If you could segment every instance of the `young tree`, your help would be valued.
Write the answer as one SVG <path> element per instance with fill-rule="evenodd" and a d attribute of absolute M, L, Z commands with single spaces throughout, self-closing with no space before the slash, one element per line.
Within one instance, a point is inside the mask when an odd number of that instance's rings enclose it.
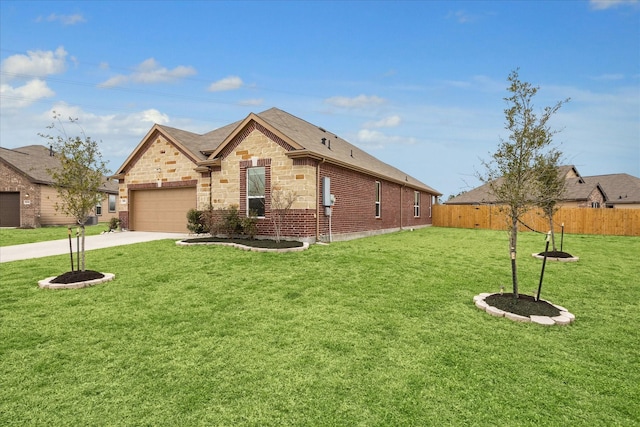
<path fill-rule="evenodd" d="M 274 228 L 276 242 L 280 242 L 282 231 L 282 227 L 285 219 L 293 204 L 298 198 L 298 194 L 290 190 L 286 190 L 279 186 L 274 186 L 271 190 L 270 210 L 271 218 Z"/>
<path fill-rule="evenodd" d="M 78 123 L 78 119 L 69 118 L 69 123 L 79 127 L 80 136 L 69 136 L 59 114 L 54 111 L 54 122 L 46 128 L 55 131 L 56 135 L 44 134 L 38 134 L 49 141 L 60 163 L 59 167 L 47 170 L 59 195 L 61 202 L 55 206 L 58 211 L 75 219 L 81 231 L 81 271 L 85 271 L 85 224 L 102 198 L 102 194 L 99 189 L 105 182 L 105 177 L 109 172 L 100 152 L 96 141 L 87 136 Z"/>
<path fill-rule="evenodd" d="M 544 215 L 549 221 L 549 226 L 552 248 L 555 253 L 556 247 L 554 231 L 554 222 L 553 218 L 555 214 L 560 208 L 558 203 L 565 191 L 566 185 L 566 177 L 562 175 L 558 165 L 563 154 L 558 149 L 553 149 L 538 158 L 538 187 L 537 191 L 536 204 L 542 211 Z"/>
<path fill-rule="evenodd" d="M 552 142 L 552 137 L 556 132 L 547 125 L 550 119 L 568 99 L 557 103 L 553 106 L 545 108 L 539 116 L 533 110 L 533 98 L 540 89 L 526 82 L 521 81 L 516 68 L 508 77 L 510 96 L 506 97 L 507 107 L 504 111 L 505 115 L 505 127 L 510 133 L 507 140 L 501 139 L 497 151 L 491 155 L 491 160 L 482 162 L 486 169 L 486 174 L 479 179 L 488 184 L 490 190 L 496 198 L 496 202 L 502 205 L 507 215 L 509 236 L 509 249 L 511 261 L 513 292 L 515 299 L 519 296 L 516 258 L 518 225 L 523 214 L 529 210 L 534 203 L 538 186 L 539 159 Z"/>

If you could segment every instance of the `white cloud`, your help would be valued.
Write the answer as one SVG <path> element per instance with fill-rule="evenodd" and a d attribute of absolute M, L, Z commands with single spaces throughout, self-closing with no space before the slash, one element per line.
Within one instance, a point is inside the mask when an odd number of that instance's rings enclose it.
<path fill-rule="evenodd" d="M 110 159 L 109 168 L 113 171 L 123 162 L 154 124 L 167 124 L 171 121 L 168 115 L 156 109 L 149 109 L 127 113 L 102 115 L 85 111 L 81 107 L 60 102 L 31 121 L 27 126 L 34 127 L 33 122 L 41 123 L 39 131 L 46 133 L 45 126 L 51 123 L 54 110 L 60 115 L 68 133 L 73 136 L 83 131 L 88 136 L 99 142 L 100 149 L 104 159 Z M 75 129 L 66 122 L 68 117 L 77 118 L 77 122 L 80 127 Z M 33 143 L 40 143 L 36 138 Z"/>
<path fill-rule="evenodd" d="M 616 73 L 618 74 L 605 74 L 597 76 L 592 77 L 593 80 L 604 81 L 612 81 L 621 80 L 625 79 L 623 74 Z"/>
<path fill-rule="evenodd" d="M 261 99 L 248 99 L 239 102 L 239 105 L 244 106 L 259 106 L 263 104 L 265 100 Z"/>
<path fill-rule="evenodd" d="M 26 107 L 41 99 L 51 97 L 55 95 L 54 91 L 50 89 L 44 81 L 39 79 L 34 79 L 21 86 L 15 87 L 5 84 L 0 85 L 0 97 L 2 100 L 2 105 L 3 109 L 16 109 Z"/>
<path fill-rule="evenodd" d="M 356 97 L 351 98 L 338 96 L 329 98 L 325 100 L 325 103 L 336 107 L 349 108 L 363 108 L 380 105 L 386 102 L 384 99 L 374 95 L 372 96 L 368 96 L 363 94 Z"/>
<path fill-rule="evenodd" d="M 243 82 L 241 78 L 237 76 L 229 76 L 211 84 L 208 88 L 208 91 L 214 92 L 223 91 L 233 90 L 238 89 L 243 86 Z"/>
<path fill-rule="evenodd" d="M 448 13 L 447 18 L 451 19 L 455 19 L 457 22 L 462 24 L 472 22 L 478 19 L 477 18 L 477 17 L 471 14 L 464 10 L 460 10 L 456 11 L 452 11 Z"/>
<path fill-rule="evenodd" d="M 603 10 L 613 8 L 620 6 L 638 6 L 638 0 L 590 0 L 590 5 L 591 9 L 596 10 Z"/>
<path fill-rule="evenodd" d="M 395 127 L 399 126 L 402 121 L 400 115 L 393 115 L 381 119 L 377 121 L 371 121 L 364 124 L 364 127 L 369 128 L 380 128 L 385 127 L 383 128 Z"/>
<path fill-rule="evenodd" d="M 59 22 L 65 25 L 73 25 L 86 22 L 86 20 L 81 14 L 65 15 L 60 15 L 53 13 L 45 17 L 41 16 L 37 18 L 36 22 L 40 22 L 44 21 L 51 22 Z"/>
<path fill-rule="evenodd" d="M 415 138 L 411 137 L 392 136 L 376 130 L 362 129 L 357 132 L 354 142 L 358 145 L 366 147 L 370 149 L 380 149 L 388 145 L 398 145 L 396 144 L 409 145 L 414 144 L 417 142 Z"/>
<path fill-rule="evenodd" d="M 54 74 L 59 74 L 65 71 L 66 67 L 66 59 L 67 53 L 61 45 L 54 51 L 43 51 L 39 50 L 33 51 L 28 51 L 27 55 L 19 54 L 10 56 L 3 61 L 0 67 L 4 75 L 10 79 L 24 77 L 30 78 L 35 77 L 43 77 Z"/>
<path fill-rule="evenodd" d="M 100 84 L 99 87 L 109 88 L 122 85 L 129 82 L 144 84 L 150 84 L 170 82 L 196 74 L 196 70 L 192 67 L 186 66 L 179 66 L 171 70 L 161 66 L 154 58 L 149 58 L 141 63 L 135 68 L 134 72 L 128 75 L 117 75 Z"/>

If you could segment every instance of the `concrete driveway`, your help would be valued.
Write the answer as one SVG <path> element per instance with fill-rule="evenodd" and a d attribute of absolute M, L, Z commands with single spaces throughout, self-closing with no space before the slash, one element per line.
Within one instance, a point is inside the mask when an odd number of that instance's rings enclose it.
<path fill-rule="evenodd" d="M 125 231 L 127 232 L 116 232 L 86 237 L 85 246 L 86 251 L 92 250 L 137 243 L 167 239 L 180 240 L 189 237 L 188 234 L 155 232 Z M 68 254 L 69 250 L 68 238 L 60 240 L 0 247 L 0 263 L 28 259 L 57 255 Z M 76 240 L 74 236 L 73 241 L 74 256 L 76 251 Z"/>

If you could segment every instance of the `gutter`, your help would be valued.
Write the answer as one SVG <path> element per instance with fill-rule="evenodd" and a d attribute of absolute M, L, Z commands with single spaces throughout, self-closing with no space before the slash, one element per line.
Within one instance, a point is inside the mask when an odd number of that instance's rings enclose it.
<path fill-rule="evenodd" d="M 329 159 L 327 158 L 305 149 L 306 150 L 301 150 L 291 151 L 286 153 L 287 157 L 292 159 L 301 158 L 309 158 L 317 160 L 322 163 L 326 162 L 358 172 L 394 183 L 407 186 L 438 196 L 442 196 L 442 193 L 436 192 L 438 191 L 423 184 L 425 186 L 414 185 L 402 180 L 379 174 L 367 169 L 353 165 L 353 164 L 334 159 Z"/>

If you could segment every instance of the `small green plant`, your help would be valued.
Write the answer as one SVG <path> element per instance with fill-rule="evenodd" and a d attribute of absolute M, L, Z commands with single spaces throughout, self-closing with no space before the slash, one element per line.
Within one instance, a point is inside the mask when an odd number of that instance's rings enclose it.
<path fill-rule="evenodd" d="M 254 239 L 257 232 L 257 219 L 258 213 L 253 210 L 249 211 L 249 216 L 242 218 L 241 223 L 243 233 L 250 238 L 248 239 Z"/>
<path fill-rule="evenodd" d="M 225 234 L 230 238 L 232 238 L 236 235 L 242 233 L 242 221 L 239 214 L 238 205 L 232 205 L 227 209 L 223 210 L 223 224 L 222 228 Z"/>
<path fill-rule="evenodd" d="M 201 216 L 201 212 L 195 209 L 190 209 L 187 213 L 187 227 L 190 232 L 194 234 L 201 234 L 205 232 L 205 227 L 202 221 Z"/>
<path fill-rule="evenodd" d="M 118 229 L 120 225 L 120 219 L 115 217 L 112 217 L 109 222 L 109 232 L 114 231 Z"/>

